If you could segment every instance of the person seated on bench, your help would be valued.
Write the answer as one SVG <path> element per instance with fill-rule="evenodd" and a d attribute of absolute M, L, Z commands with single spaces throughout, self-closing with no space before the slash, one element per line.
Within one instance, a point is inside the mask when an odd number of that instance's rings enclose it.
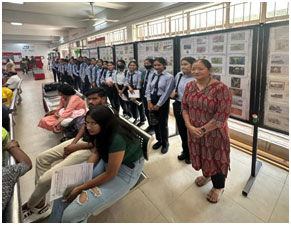
<path fill-rule="evenodd" d="M 2 103 L 6 105 L 8 107 L 9 107 L 13 98 L 13 91 L 10 89 L 6 87 L 2 87 Z"/>
<path fill-rule="evenodd" d="M 58 88 L 58 93 L 61 97 L 60 99 L 60 103 L 56 111 L 50 111 L 45 117 L 41 119 L 38 125 L 40 127 L 56 133 L 60 133 L 61 131 L 61 126 L 65 127 L 75 118 L 79 116 L 87 114 L 86 113 L 86 106 L 84 100 L 75 94 L 76 93 L 74 89 L 70 85 L 66 84 L 61 84 Z"/>
<path fill-rule="evenodd" d="M 14 66 L 15 65 L 10 63 L 7 68 L 5 73 L 3 75 L 5 76 L 4 81 L 4 85 L 3 83 L 2 87 L 7 87 L 13 91 L 17 88 L 19 81 L 21 80 L 17 74 L 17 73 L 14 67 Z"/>
<path fill-rule="evenodd" d="M 132 187 L 136 184 L 142 172 L 144 161 L 143 153 L 140 142 L 136 134 L 130 125 L 118 117 L 111 113 L 109 108 L 102 106 L 98 106 L 86 114 L 86 132 L 90 135 L 90 140 L 94 147 L 93 151 L 87 162 L 94 163 L 93 179 L 87 183 L 74 187 L 66 197 L 55 200 L 52 213 L 50 217 L 50 222 L 87 222 L 87 218 L 96 211 L 118 200 L 127 194 Z"/>
<path fill-rule="evenodd" d="M 9 135 L 7 131 L 2 127 L 2 145 L 3 151 L 7 151 L 13 156 L 17 163 L 17 164 L 12 165 L 8 165 L 4 167 L 2 167 L 2 213 L 3 213 L 5 209 L 13 194 L 14 187 L 15 183 L 17 183 L 19 177 L 22 176 L 32 168 L 32 163 L 30 159 L 26 154 L 20 147 L 18 142 L 14 140 L 10 141 L 8 141 L 9 139 Z M 6 218 L 3 214 L 2 217 Z"/>
<path fill-rule="evenodd" d="M 90 149 L 94 146 L 88 143 L 89 137 L 84 135 L 85 131 L 85 115 L 84 117 L 80 129 L 75 139 L 71 139 L 60 144 L 54 147 L 39 154 L 36 159 L 35 183 L 36 185 L 27 203 L 22 206 L 23 216 L 24 216 L 23 221 L 24 223 L 33 222 L 42 219 L 50 215 L 51 211 L 51 207 L 46 201 L 45 194 L 50 190 L 51 180 L 53 172 L 59 168 L 76 164 L 84 162 L 88 159 L 91 153 Z M 90 109 L 92 109 L 98 105 L 106 105 L 107 98 L 106 91 L 102 88 L 90 88 L 86 95 L 87 103 Z M 52 167 L 52 164 L 60 160 L 62 160 L 57 164 Z M 84 136 L 84 140 L 79 140 Z M 88 141 L 86 143 L 86 137 Z"/>

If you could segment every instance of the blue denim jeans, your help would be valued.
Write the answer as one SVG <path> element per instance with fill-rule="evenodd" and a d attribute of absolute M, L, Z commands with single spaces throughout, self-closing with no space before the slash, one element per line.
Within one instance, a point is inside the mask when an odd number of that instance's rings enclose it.
<path fill-rule="evenodd" d="M 132 169 L 127 166 L 122 164 L 116 177 L 101 186 L 97 187 L 99 194 L 95 194 L 92 189 L 85 190 L 87 197 L 87 201 L 84 203 L 80 203 L 79 199 L 80 195 L 79 195 L 70 203 L 65 203 L 62 198 L 55 200 L 54 203 L 52 213 L 50 217 L 50 222 L 53 223 L 61 223 L 59 222 L 68 223 L 87 222 L 87 218 L 95 212 L 100 209 L 121 198 L 128 193 L 131 188 L 136 184 L 142 171 L 144 163 L 144 158 L 142 157 L 134 163 L 135 167 Z M 94 168 L 93 173 L 93 178 L 99 175 L 105 171 L 108 165 L 101 159 L 98 163 Z"/>

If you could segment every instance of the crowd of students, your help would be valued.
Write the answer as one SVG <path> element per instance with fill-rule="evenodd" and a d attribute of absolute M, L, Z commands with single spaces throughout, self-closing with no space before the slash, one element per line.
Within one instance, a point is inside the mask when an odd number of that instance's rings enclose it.
<path fill-rule="evenodd" d="M 86 222 L 88 217 L 97 210 L 121 198 L 133 187 L 142 171 L 144 160 L 138 139 L 133 130 L 119 118 L 120 105 L 125 119 L 134 118 L 133 125 L 142 126 L 147 119 L 149 126 L 144 130 L 150 134 L 155 133 L 157 142 L 151 147 L 155 150 L 161 149 L 161 153 L 165 154 L 169 151 L 168 128 L 168 121 L 171 97 L 174 101 L 173 105 L 174 113 L 182 143 L 182 151 L 178 158 L 193 166 L 197 170 L 202 169 L 202 175 L 196 178 L 195 182 L 199 187 L 204 185 L 212 179 L 213 187 L 207 195 L 207 200 L 214 203 L 219 201 L 223 192 L 230 162 L 229 156 L 230 150 L 227 121 L 229 116 L 232 98 L 227 86 L 211 77 L 212 68 L 209 61 L 202 59 L 196 60 L 191 57 L 186 57 L 181 60 L 181 71 L 175 77 L 167 72 L 166 68 L 167 64 L 165 59 L 160 57 L 154 59 L 148 58 L 144 60 L 144 71 L 139 71 L 137 61 L 131 61 L 127 66 L 123 60 L 118 60 L 116 67 L 114 62 L 79 57 L 78 59 L 53 59 L 52 68 L 55 82 L 63 83 L 57 88 L 61 98 L 60 104 L 56 112 L 43 118 L 39 123 L 40 127 L 57 132 L 61 129 L 62 123 L 66 118 L 65 114 L 71 115 L 77 110 L 83 109 L 82 113 L 78 115 L 79 121 L 78 131 L 76 136 L 38 155 L 36 161 L 36 175 L 35 180 L 36 186 L 28 201 L 22 208 L 25 222 L 32 222 L 51 214 L 50 222 Z M 94 164 L 93 180 L 75 187 L 62 199 L 55 200 L 52 210 L 44 195 L 49 191 L 53 171 L 59 168 L 80 163 L 86 161 Z M 73 101 L 75 93 L 73 87 L 86 95 L 86 99 L 89 111 L 84 107 L 83 100 Z M 141 95 L 130 96 L 139 92 Z"/>

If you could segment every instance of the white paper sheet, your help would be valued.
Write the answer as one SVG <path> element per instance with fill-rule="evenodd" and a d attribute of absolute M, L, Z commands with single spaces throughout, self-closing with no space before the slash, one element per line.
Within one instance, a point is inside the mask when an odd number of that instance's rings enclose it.
<path fill-rule="evenodd" d="M 82 184 L 91 180 L 93 175 L 93 163 L 81 163 L 83 164 L 79 164 L 61 168 L 55 171 L 54 172 L 52 176 L 51 187 L 50 197 L 50 201 L 63 197 L 63 194 L 67 187 L 72 186 L 76 186 Z"/>
<path fill-rule="evenodd" d="M 133 94 L 129 92 L 131 91 L 128 90 L 128 94 L 129 98 L 140 98 L 140 91 L 138 90 L 134 90 L 134 93 Z"/>
<path fill-rule="evenodd" d="M 106 77 L 106 81 L 110 82 L 114 82 L 113 81 L 112 77 L 108 77 L 107 79 Z"/>

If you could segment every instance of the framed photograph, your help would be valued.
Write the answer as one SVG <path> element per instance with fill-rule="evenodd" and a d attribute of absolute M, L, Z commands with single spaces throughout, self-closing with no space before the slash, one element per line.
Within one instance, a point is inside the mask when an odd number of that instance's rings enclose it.
<path fill-rule="evenodd" d="M 229 33 L 229 38 L 230 36 L 229 40 L 232 42 L 236 42 L 239 41 L 239 42 L 243 41 L 247 41 L 247 35 L 248 37 L 247 32 L 249 31 L 241 31 L 237 32 L 233 32 Z"/>
<path fill-rule="evenodd" d="M 237 75 L 244 76 L 245 74 L 245 67 L 235 66 L 230 66 L 229 69 L 229 74 L 232 75 Z"/>
<path fill-rule="evenodd" d="M 243 110 L 238 108 L 232 107 L 231 108 L 231 115 L 234 116 L 242 117 L 243 113 Z"/>
<path fill-rule="evenodd" d="M 239 98 L 233 98 L 232 101 L 232 105 L 239 107 L 243 107 L 243 99 Z"/>
<path fill-rule="evenodd" d="M 233 77 L 231 77 L 231 87 L 236 88 L 241 88 L 241 78 Z"/>
<path fill-rule="evenodd" d="M 219 74 L 223 74 L 223 67 L 221 66 L 214 66 L 212 67 L 213 71 L 214 74 L 218 73 Z"/>
<path fill-rule="evenodd" d="M 275 51 L 278 52 L 289 52 L 289 39 L 286 39 L 282 40 L 275 40 Z"/>
<path fill-rule="evenodd" d="M 234 65 L 245 65 L 245 60 L 246 62 L 245 58 L 247 57 L 243 56 L 230 56 L 229 59 L 229 64 Z"/>
<path fill-rule="evenodd" d="M 269 81 L 269 89 L 272 90 L 280 90 L 284 91 L 285 87 L 285 82 L 277 81 Z"/>
<path fill-rule="evenodd" d="M 213 45 L 212 48 L 212 52 L 217 53 L 223 53 L 224 51 L 224 46 L 226 45 Z"/>
<path fill-rule="evenodd" d="M 241 89 L 233 88 L 229 88 L 229 89 L 233 96 L 239 97 L 243 97 L 243 90 Z"/>
<path fill-rule="evenodd" d="M 276 64 L 285 65 L 289 65 L 289 55 L 271 55 L 271 64 Z"/>
<path fill-rule="evenodd" d="M 206 53 L 207 48 L 205 47 L 207 46 L 197 46 L 196 51 L 198 53 Z"/>
<path fill-rule="evenodd" d="M 212 42 L 215 43 L 223 43 L 225 40 L 225 35 L 223 34 L 216 34 L 218 35 L 213 35 L 212 38 Z"/>
<path fill-rule="evenodd" d="M 287 105 L 285 106 L 284 104 L 268 103 L 267 111 L 271 113 L 278 114 L 281 116 L 283 116 L 288 117 L 289 113 L 289 106 Z"/>
<path fill-rule="evenodd" d="M 207 44 L 208 40 L 208 36 L 203 36 L 205 37 L 196 37 L 196 41 L 197 45 L 203 45 Z"/>
<path fill-rule="evenodd" d="M 245 48 L 245 43 L 231 43 L 233 44 L 229 44 L 229 52 L 232 53 L 244 53 L 246 49 Z"/>
<path fill-rule="evenodd" d="M 221 81 L 221 75 L 211 75 L 213 79 L 215 79 L 219 81 Z"/>
<path fill-rule="evenodd" d="M 224 62 L 223 61 L 223 57 L 211 57 L 211 64 L 221 64 L 221 66 Z"/>

